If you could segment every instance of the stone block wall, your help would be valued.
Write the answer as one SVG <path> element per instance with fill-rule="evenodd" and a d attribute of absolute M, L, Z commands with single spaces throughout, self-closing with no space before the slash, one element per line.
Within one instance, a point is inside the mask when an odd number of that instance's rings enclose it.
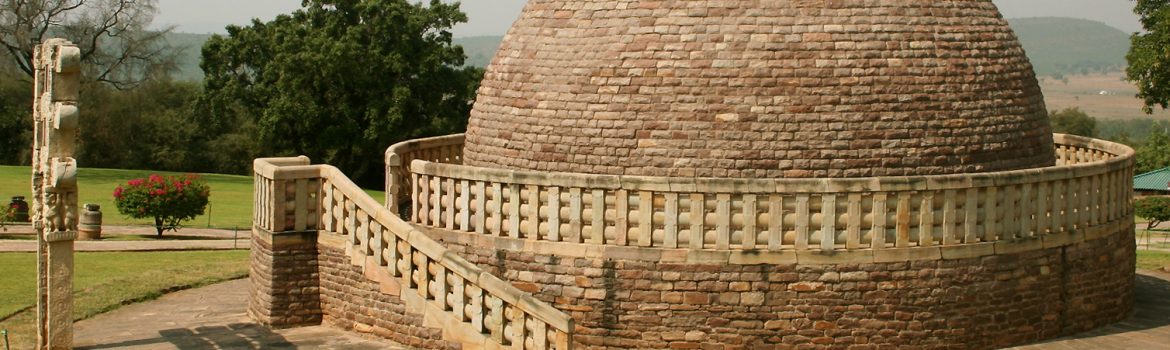
<path fill-rule="evenodd" d="M 1095 328 L 1123 319 L 1132 308 L 1134 259 L 1133 230 L 1069 246 L 969 259 L 870 264 L 807 265 L 719 265 L 570 257 L 507 250 L 507 237 L 496 247 L 478 240 L 447 239 L 448 247 L 484 268 L 573 316 L 578 326 L 575 340 L 582 349 L 634 348 L 645 349 L 786 349 L 799 347 L 865 349 L 894 348 L 962 348 L 984 349 L 1023 344 Z"/>
<path fill-rule="evenodd" d="M 251 284 L 248 312 L 249 316 L 258 323 L 268 326 L 278 328 L 320 324 L 321 320 L 317 259 L 317 232 L 271 233 L 259 228 L 254 228 L 251 247 L 249 276 Z"/>
<path fill-rule="evenodd" d="M 324 324 L 351 331 L 368 334 L 391 340 L 410 347 L 420 349 L 460 349 L 459 344 L 442 340 L 442 330 L 423 326 L 423 317 L 419 312 L 408 310 L 399 295 L 385 293 L 377 283 L 365 277 L 360 267 L 352 265 L 349 257 L 341 247 L 323 243 L 319 247 L 319 258 L 321 293 L 321 307 L 324 319 Z"/>
<path fill-rule="evenodd" d="M 272 234 L 256 228 L 253 233 L 250 263 L 251 288 L 248 309 L 249 316 L 258 323 L 271 327 L 280 328 L 323 324 L 388 339 L 413 348 L 442 350 L 459 349 L 459 344 L 442 340 L 442 330 L 424 326 L 422 314 L 407 309 L 397 292 L 386 290 L 365 275 L 361 267 L 353 265 L 345 251 L 343 239 L 329 233 L 303 232 Z"/>

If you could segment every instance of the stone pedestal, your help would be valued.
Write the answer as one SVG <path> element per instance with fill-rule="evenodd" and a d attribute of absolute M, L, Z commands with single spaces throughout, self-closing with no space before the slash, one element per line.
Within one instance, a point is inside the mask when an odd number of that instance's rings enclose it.
<path fill-rule="evenodd" d="M 247 314 L 256 322 L 274 328 L 281 328 L 320 324 L 322 319 L 317 261 L 317 232 L 292 232 L 272 233 L 260 228 L 253 228 L 249 276 L 252 282 Z"/>

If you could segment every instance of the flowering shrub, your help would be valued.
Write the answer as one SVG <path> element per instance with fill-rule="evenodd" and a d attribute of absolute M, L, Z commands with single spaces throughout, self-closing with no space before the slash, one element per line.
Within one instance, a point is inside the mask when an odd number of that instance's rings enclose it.
<path fill-rule="evenodd" d="M 130 180 L 123 186 L 118 186 L 114 191 L 115 203 L 120 213 L 136 219 L 153 218 L 159 237 L 166 230 L 176 231 L 181 228 L 181 222 L 203 214 L 207 206 L 210 192 L 209 188 L 198 176 L 191 174 L 183 176 L 162 176 L 153 174 L 145 179 L 141 178 Z"/>

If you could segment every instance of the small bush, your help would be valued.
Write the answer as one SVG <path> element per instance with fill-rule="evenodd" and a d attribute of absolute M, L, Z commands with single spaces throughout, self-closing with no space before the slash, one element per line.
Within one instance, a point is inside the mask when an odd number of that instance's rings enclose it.
<path fill-rule="evenodd" d="M 175 176 L 164 177 L 153 173 L 146 179 L 141 178 L 130 180 L 123 186 L 118 186 L 114 191 L 115 203 L 120 213 L 136 219 L 153 218 L 158 235 L 161 236 L 164 231 L 179 231 L 182 222 L 203 214 L 208 204 L 210 192 L 209 188 L 197 175 L 189 174 L 181 177 Z"/>

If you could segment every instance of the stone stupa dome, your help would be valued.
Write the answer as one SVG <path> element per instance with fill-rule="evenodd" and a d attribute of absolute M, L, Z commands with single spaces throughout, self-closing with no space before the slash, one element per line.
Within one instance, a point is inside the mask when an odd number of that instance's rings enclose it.
<path fill-rule="evenodd" d="M 464 158 L 467 165 L 512 169 L 622 175 L 767 178 L 852 177 L 972 173 L 1043 167 L 1054 164 L 1053 141 L 1043 99 L 1030 64 L 1011 29 L 990 0 L 744 1 L 705 1 L 531 0 L 507 35 L 485 76 L 469 121 Z"/>

